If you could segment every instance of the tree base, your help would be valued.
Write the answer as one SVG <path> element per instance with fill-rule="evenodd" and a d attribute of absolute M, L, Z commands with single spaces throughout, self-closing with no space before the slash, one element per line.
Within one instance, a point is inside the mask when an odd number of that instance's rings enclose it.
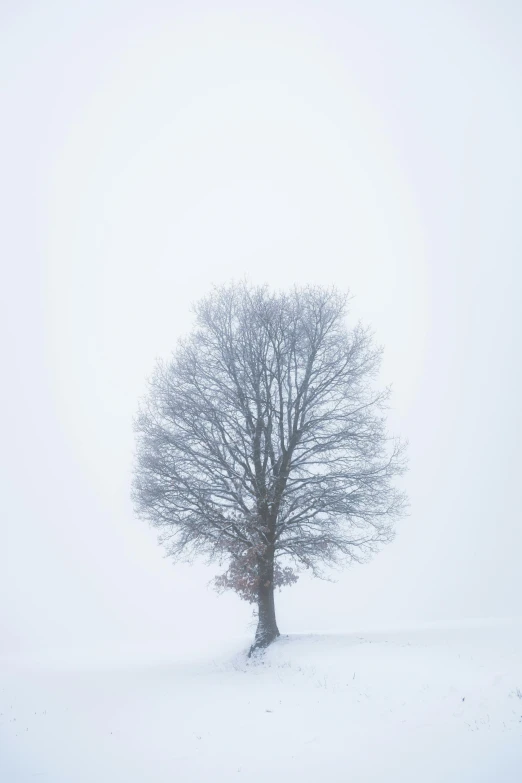
<path fill-rule="evenodd" d="M 265 649 L 281 635 L 277 627 L 269 629 L 264 628 L 260 629 L 258 627 L 254 641 L 249 651 L 248 656 L 249 658 L 257 651 Z"/>

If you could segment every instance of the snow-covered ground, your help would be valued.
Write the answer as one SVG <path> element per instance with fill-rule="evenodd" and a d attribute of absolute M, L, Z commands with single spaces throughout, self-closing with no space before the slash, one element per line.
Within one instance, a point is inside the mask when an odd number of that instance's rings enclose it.
<path fill-rule="evenodd" d="M 520 783 L 522 779 L 522 626 L 518 622 L 453 628 L 349 635 L 306 634 L 282 637 L 262 658 L 249 662 L 243 653 L 218 651 L 186 655 L 165 650 L 69 657 L 51 656 L 45 661 L 4 662 L 0 667 L 0 782 L 45 781 L 52 783 L 222 782 L 235 781 L 361 781 L 463 783 Z"/>

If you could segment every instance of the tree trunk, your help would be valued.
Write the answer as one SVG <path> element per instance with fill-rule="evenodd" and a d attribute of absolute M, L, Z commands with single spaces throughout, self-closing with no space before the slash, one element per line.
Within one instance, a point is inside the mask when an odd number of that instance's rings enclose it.
<path fill-rule="evenodd" d="M 250 650 L 250 656 L 254 650 L 267 647 L 270 644 L 280 635 L 277 625 L 275 613 L 274 588 L 274 563 L 273 554 L 265 556 L 259 565 L 261 574 L 260 585 L 258 595 L 258 623 L 254 642 Z"/>

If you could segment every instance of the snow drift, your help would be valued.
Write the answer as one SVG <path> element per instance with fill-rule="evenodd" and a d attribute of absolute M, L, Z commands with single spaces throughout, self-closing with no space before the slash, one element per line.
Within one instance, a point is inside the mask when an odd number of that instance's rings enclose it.
<path fill-rule="evenodd" d="M 522 624 L 514 623 L 397 632 L 337 635 L 312 634 L 281 637 L 262 657 L 248 660 L 246 654 L 210 653 L 189 656 L 160 648 L 116 654 L 50 657 L 45 661 L 4 662 L 0 669 L 0 780 L 11 783 L 39 780 L 54 783 L 164 782 L 287 781 L 409 781 L 459 783 L 518 783 L 522 778 Z"/>

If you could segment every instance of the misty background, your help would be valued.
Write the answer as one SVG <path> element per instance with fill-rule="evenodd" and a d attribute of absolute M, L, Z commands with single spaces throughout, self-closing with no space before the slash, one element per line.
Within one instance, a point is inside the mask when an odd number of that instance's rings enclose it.
<path fill-rule="evenodd" d="M 208 585 L 213 573 L 203 565 L 172 565 L 157 545 L 155 533 L 134 517 L 129 495 L 134 446 L 132 420 L 157 356 L 167 356 L 192 323 L 190 304 L 215 284 L 242 277 L 279 288 L 314 282 L 352 290 L 352 316 L 372 325 L 385 350 L 381 382 L 394 384 L 389 430 L 410 439 L 410 470 L 404 482 L 411 499 L 410 516 L 399 525 L 397 539 L 370 563 L 338 574 L 336 584 L 302 579 L 276 597 L 281 631 L 336 630 L 520 616 L 522 527 L 520 513 L 521 345 L 522 155 L 522 6 L 517 2 L 195 2 L 92 0 L 72 3 L 5 1 L 0 4 L 2 285 L 1 481 L 0 646 L 5 653 L 194 637 L 203 641 L 246 633 L 252 609 L 233 595 L 217 596 Z"/>

